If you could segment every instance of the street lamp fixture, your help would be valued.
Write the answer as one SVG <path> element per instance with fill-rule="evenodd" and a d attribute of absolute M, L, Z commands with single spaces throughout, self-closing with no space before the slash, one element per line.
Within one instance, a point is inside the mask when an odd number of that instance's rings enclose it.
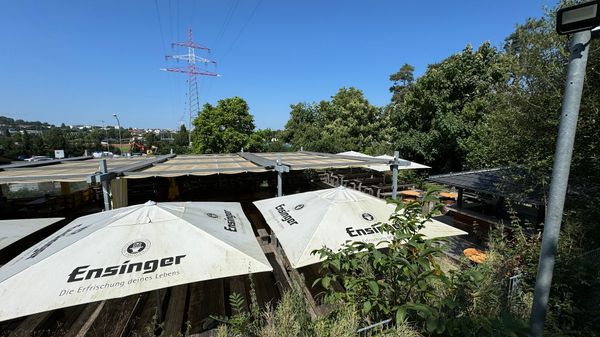
<path fill-rule="evenodd" d="M 600 26 L 600 0 L 596 0 L 594 1 L 586 2 L 581 4 L 559 9 L 557 13 L 556 28 L 558 34 L 563 35 L 589 30 L 597 30 L 598 26 Z"/>
<path fill-rule="evenodd" d="M 113 114 L 113 116 L 117 121 L 118 125 L 119 143 L 119 153 L 122 157 L 122 144 L 121 131 L 121 127 L 119 119 L 117 115 L 118 114 Z"/>

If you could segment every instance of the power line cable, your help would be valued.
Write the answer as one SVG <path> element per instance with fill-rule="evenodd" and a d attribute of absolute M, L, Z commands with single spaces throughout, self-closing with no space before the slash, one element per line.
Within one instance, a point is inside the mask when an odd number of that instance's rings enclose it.
<path fill-rule="evenodd" d="M 176 20 L 176 29 L 177 41 L 180 41 L 180 25 L 179 27 L 180 19 L 180 2 L 181 1 L 177 0 L 176 11 L 177 9 Z"/>
<path fill-rule="evenodd" d="M 174 41 L 173 36 L 173 29 L 172 25 L 173 25 L 172 15 L 172 11 L 171 0 L 168 1 L 169 19 L 169 28 L 171 41 Z"/>
<path fill-rule="evenodd" d="M 236 0 L 232 2 L 230 7 L 225 17 L 225 19 L 217 35 L 214 45 L 215 50 L 217 50 L 218 46 L 219 46 L 226 31 L 228 26 L 230 23 L 239 4 L 239 0 Z"/>
<path fill-rule="evenodd" d="M 175 114 L 176 108 L 175 91 L 177 83 L 175 82 L 175 78 L 173 74 L 169 72 L 168 76 L 169 86 L 170 91 L 169 95 L 170 97 L 171 113 Z M 158 0 L 154 0 L 155 4 L 156 13 L 159 29 L 161 41 L 161 46 L 163 50 L 163 55 L 168 55 L 165 45 L 164 32 L 160 13 L 160 9 L 158 4 Z M 166 59 L 164 59 L 165 67 L 168 64 Z"/>
<path fill-rule="evenodd" d="M 227 50 L 220 59 L 223 61 L 233 48 L 245 29 L 251 21 L 255 14 L 258 8 L 262 2 L 262 0 L 259 0 L 244 24 L 235 38 Z"/>
<path fill-rule="evenodd" d="M 167 54 L 165 46 L 164 34 L 163 32 L 158 3 L 158 0 L 155 0 L 155 4 L 156 12 L 158 23 L 161 40 L 161 45 L 163 50 L 163 54 L 166 55 Z"/>
<path fill-rule="evenodd" d="M 195 19 L 195 16 L 196 4 L 198 1 L 192 1 L 193 5 L 192 6 L 191 17 L 190 24 L 194 24 L 193 23 Z"/>

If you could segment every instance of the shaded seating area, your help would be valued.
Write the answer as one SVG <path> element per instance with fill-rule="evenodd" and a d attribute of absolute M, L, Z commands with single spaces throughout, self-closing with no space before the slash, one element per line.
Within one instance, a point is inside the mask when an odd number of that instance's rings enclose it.
<path fill-rule="evenodd" d="M 501 223 L 510 228 L 510 217 L 513 212 L 521 220 L 536 225 L 543 221 L 545 213 L 545 208 L 542 191 L 536 188 L 531 177 L 525 172 L 517 168 L 496 168 L 490 169 L 431 176 L 427 180 L 457 189 L 457 200 L 455 204 L 446 206 L 449 215 L 453 217 L 453 225 L 473 234 L 477 231 L 477 236 L 481 239 L 485 238 L 485 232 Z"/>
<path fill-rule="evenodd" d="M 231 294 L 238 293 L 244 298 L 247 306 L 251 301 L 250 294 L 251 286 L 255 290 L 257 303 L 264 308 L 270 302 L 278 300 L 283 292 L 295 283 L 302 285 L 313 316 L 328 309 L 319 304 L 319 288 L 312 288 L 312 283 L 319 275 L 318 265 L 308 265 L 297 269 L 292 268 L 278 241 L 273 237 L 269 227 L 251 201 L 272 197 L 276 194 L 277 174 L 271 167 L 274 158 L 281 157 L 283 162 L 290 167 L 290 171 L 284 174 L 283 192 L 288 195 L 328 187 L 327 181 L 333 181 L 334 175 L 326 173 L 335 171 L 335 178 L 341 185 L 359 190 L 369 188 L 375 190 L 391 183 L 389 176 L 365 168 L 369 163 L 334 155 L 299 152 L 284 154 L 246 154 L 167 157 L 155 158 L 141 162 L 109 162 L 109 168 L 114 174 L 110 182 L 115 208 L 141 203 L 153 198 L 160 200 L 235 201 L 240 203 L 252 226 L 252 231 L 273 271 L 220 278 L 165 287 L 157 291 L 150 291 L 55 309 L 0 322 L 0 330 L 10 336 L 43 335 L 50 330 L 54 336 L 124 336 L 188 334 L 198 336 L 209 336 L 217 323 L 213 317 L 232 314 L 228 299 Z M 28 183 L 50 181 L 59 184 L 83 181 L 98 168 L 98 161 L 83 161 L 81 170 L 66 174 L 57 163 L 53 169 L 63 172 L 53 176 L 43 175 L 39 168 L 14 168 L 14 172 L 0 171 L 0 183 L 11 184 L 15 176 Z M 101 205 L 102 193 L 98 184 L 89 186 L 90 198 Z M 23 206 L 37 209 L 50 205 L 51 201 L 39 198 L 26 201 L 36 203 Z M 59 215 L 67 209 L 61 207 L 56 209 Z M 17 248 L 25 250 L 30 246 L 24 244 Z M 66 188 L 60 198 L 69 194 Z"/>
<path fill-rule="evenodd" d="M 381 199 L 389 199 L 392 195 L 392 180 L 390 176 L 384 172 L 380 172 L 364 169 L 349 168 L 347 169 L 342 169 L 328 170 L 318 175 L 323 183 L 331 187 L 336 187 L 341 186 L 351 188 L 358 191 L 363 192 Z M 422 191 L 415 190 L 415 185 L 410 182 L 405 184 L 398 184 L 398 193 L 401 198 L 415 199 L 421 196 Z"/>

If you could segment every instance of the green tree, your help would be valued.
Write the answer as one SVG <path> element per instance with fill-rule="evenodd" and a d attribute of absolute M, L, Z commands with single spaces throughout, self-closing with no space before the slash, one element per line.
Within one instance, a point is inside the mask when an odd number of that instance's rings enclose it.
<path fill-rule="evenodd" d="M 189 143 L 189 134 L 184 124 L 181 124 L 179 132 L 176 133 L 174 137 L 174 145 L 180 147 L 187 147 Z"/>
<path fill-rule="evenodd" d="M 49 155 L 49 151 L 46 150 L 46 145 L 45 145 L 43 137 L 40 135 L 34 135 L 36 136 L 32 136 L 32 149 L 33 155 Z"/>
<path fill-rule="evenodd" d="M 482 122 L 475 129 L 471 137 L 463 142 L 468 154 L 466 158 L 468 166 L 475 168 L 504 165 L 525 165 L 540 176 L 547 176 L 552 163 L 560 113 L 568 52 L 568 42 L 566 37 L 556 34 L 554 28 L 554 17 L 549 14 L 539 19 L 531 19 L 521 25 L 506 39 L 505 52 L 511 63 L 510 79 L 495 97 L 495 102 Z M 598 52 L 599 40 L 592 40 L 591 44 L 578 124 L 572 168 L 574 176 L 593 178 L 596 185 L 600 182 L 597 168 L 600 164 L 600 157 L 596 155 L 600 142 L 597 122 L 600 118 L 600 71 L 600 52 Z"/>
<path fill-rule="evenodd" d="M 474 127 L 479 123 L 497 90 L 508 79 L 506 62 L 503 56 L 487 42 L 475 50 L 469 45 L 461 52 L 451 56 L 440 63 L 429 66 L 425 74 L 403 91 L 403 101 L 392 102 L 388 109 L 390 122 L 393 127 L 387 130 L 389 139 L 393 140 L 395 148 L 399 150 L 405 158 L 426 162 L 440 171 L 456 171 L 462 168 L 466 152 L 461 146 L 461 141 L 469 137 Z"/>
<path fill-rule="evenodd" d="M 219 100 L 216 106 L 207 103 L 200 112 L 193 122 L 195 127 L 192 133 L 192 138 L 193 148 L 196 153 L 234 153 L 248 147 L 251 135 L 255 127 L 252 114 L 250 114 L 248 105 L 245 100 L 239 97 L 235 97 Z"/>
<path fill-rule="evenodd" d="M 282 135 L 285 142 L 292 144 L 293 150 L 298 150 L 302 148 L 306 150 L 319 151 L 321 150 L 321 132 L 323 125 L 323 123 L 320 117 L 320 112 L 317 104 L 299 103 L 290 105 L 290 117 L 286 124 Z"/>
<path fill-rule="evenodd" d="M 60 149 L 68 151 L 67 146 L 67 142 L 62 129 L 58 128 L 50 128 L 44 135 L 44 141 L 49 152 L 54 152 L 52 151 Z"/>
<path fill-rule="evenodd" d="M 341 88 L 331 101 L 321 103 L 321 110 L 327 123 L 324 126 L 322 133 L 322 143 L 328 145 L 330 152 L 340 152 L 349 150 L 364 151 L 375 145 L 378 140 L 378 131 L 380 128 L 380 118 L 381 110 L 377 107 L 371 105 L 360 90 L 352 88 Z"/>
<path fill-rule="evenodd" d="M 302 148 L 306 150 L 326 152 L 338 152 L 350 150 L 363 151 L 368 151 L 377 145 L 380 139 L 379 130 L 381 126 L 382 111 L 378 107 L 371 105 L 360 90 L 352 88 L 342 88 L 334 95 L 330 101 L 322 101 L 316 104 L 299 103 L 291 106 L 290 118 L 286 124 L 283 135 L 284 140 L 291 143 L 294 150 Z"/>
<path fill-rule="evenodd" d="M 31 137 L 27 131 L 23 131 L 23 132 L 21 136 L 21 146 L 23 154 L 29 155 L 33 155 L 32 148 L 32 141 Z"/>
<path fill-rule="evenodd" d="M 247 150 L 253 152 L 283 152 L 288 150 L 288 147 L 284 143 L 282 137 L 282 131 L 278 130 L 273 130 L 268 128 L 266 129 L 261 129 L 257 130 L 251 134 Z"/>
<path fill-rule="evenodd" d="M 414 81 L 414 67 L 406 63 L 400 68 L 399 71 L 389 76 L 389 80 L 393 82 L 392 88 L 391 86 L 389 90 L 393 94 L 392 98 L 392 102 L 397 103 L 403 101 L 405 91 L 408 90 Z"/>
<path fill-rule="evenodd" d="M 10 135 L 10 133 L 7 134 L 8 130 L 6 130 L 0 138 L 0 157 L 4 157 L 5 158 L 10 159 L 14 158 L 15 154 L 15 146 L 14 141 Z"/>
<path fill-rule="evenodd" d="M 154 146 L 158 147 L 159 143 L 159 137 L 153 132 L 146 132 L 143 137 L 144 141 L 144 145 L 146 149 L 151 149 L 153 145 Z"/>

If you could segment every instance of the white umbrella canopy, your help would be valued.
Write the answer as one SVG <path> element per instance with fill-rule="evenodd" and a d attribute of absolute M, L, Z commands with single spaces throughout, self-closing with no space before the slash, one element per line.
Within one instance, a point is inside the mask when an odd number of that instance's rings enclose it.
<path fill-rule="evenodd" d="M 292 266 L 298 268 L 322 261 L 319 256 L 310 253 L 314 250 L 319 249 L 325 246 L 336 251 L 347 241 L 378 242 L 384 240 L 390 240 L 393 236 L 381 232 L 375 224 L 388 221 L 396 207 L 380 199 L 355 190 L 339 187 L 262 200 L 253 202 L 263 215 L 266 221 L 279 240 Z M 421 232 L 427 238 L 435 238 L 467 234 L 467 233 L 432 219 L 425 224 L 425 228 Z"/>
<path fill-rule="evenodd" d="M 409 165 L 404 165 L 398 166 L 399 171 L 400 170 L 415 169 L 429 169 L 432 167 L 418 163 L 406 160 L 400 158 L 400 159 L 409 163 Z M 383 159 L 391 161 L 394 160 L 394 157 L 389 155 L 380 155 L 373 158 Z M 372 168 L 374 169 L 382 171 L 386 171 L 385 170 L 383 165 L 375 166 L 378 168 Z M 386 169 L 389 170 L 389 164 Z"/>
<path fill-rule="evenodd" d="M 371 156 L 360 152 L 352 151 L 347 151 L 343 152 L 337 153 L 338 155 L 342 155 L 358 157 L 367 158 L 375 158 Z"/>
<path fill-rule="evenodd" d="M 390 161 L 394 160 L 393 156 L 386 155 L 382 155 L 373 157 L 363 153 L 354 151 L 347 151 L 338 153 L 336 154 L 355 157 L 360 158 L 367 158 L 382 159 Z M 422 169 L 428 169 L 432 168 L 426 165 L 425 165 L 410 161 L 399 158 L 402 161 L 408 163 L 408 165 L 399 165 L 398 168 L 399 170 Z M 380 172 L 385 172 L 390 171 L 390 165 L 386 164 L 379 164 L 376 163 L 367 165 L 367 168 Z"/>
<path fill-rule="evenodd" d="M 35 218 L 33 219 L 24 219 L 4 220 L 0 220 L 0 251 L 15 242 L 27 236 L 48 226 L 64 219 L 65 218 Z"/>
<path fill-rule="evenodd" d="M 244 274 L 271 271 L 271 267 L 256 240 L 252 229 L 239 203 L 227 202 L 177 202 L 159 203 L 149 202 L 145 204 L 121 208 L 78 218 L 51 236 L 21 254 L 0 269 L 0 321 L 58 308 L 124 296 L 187 283 Z"/>

